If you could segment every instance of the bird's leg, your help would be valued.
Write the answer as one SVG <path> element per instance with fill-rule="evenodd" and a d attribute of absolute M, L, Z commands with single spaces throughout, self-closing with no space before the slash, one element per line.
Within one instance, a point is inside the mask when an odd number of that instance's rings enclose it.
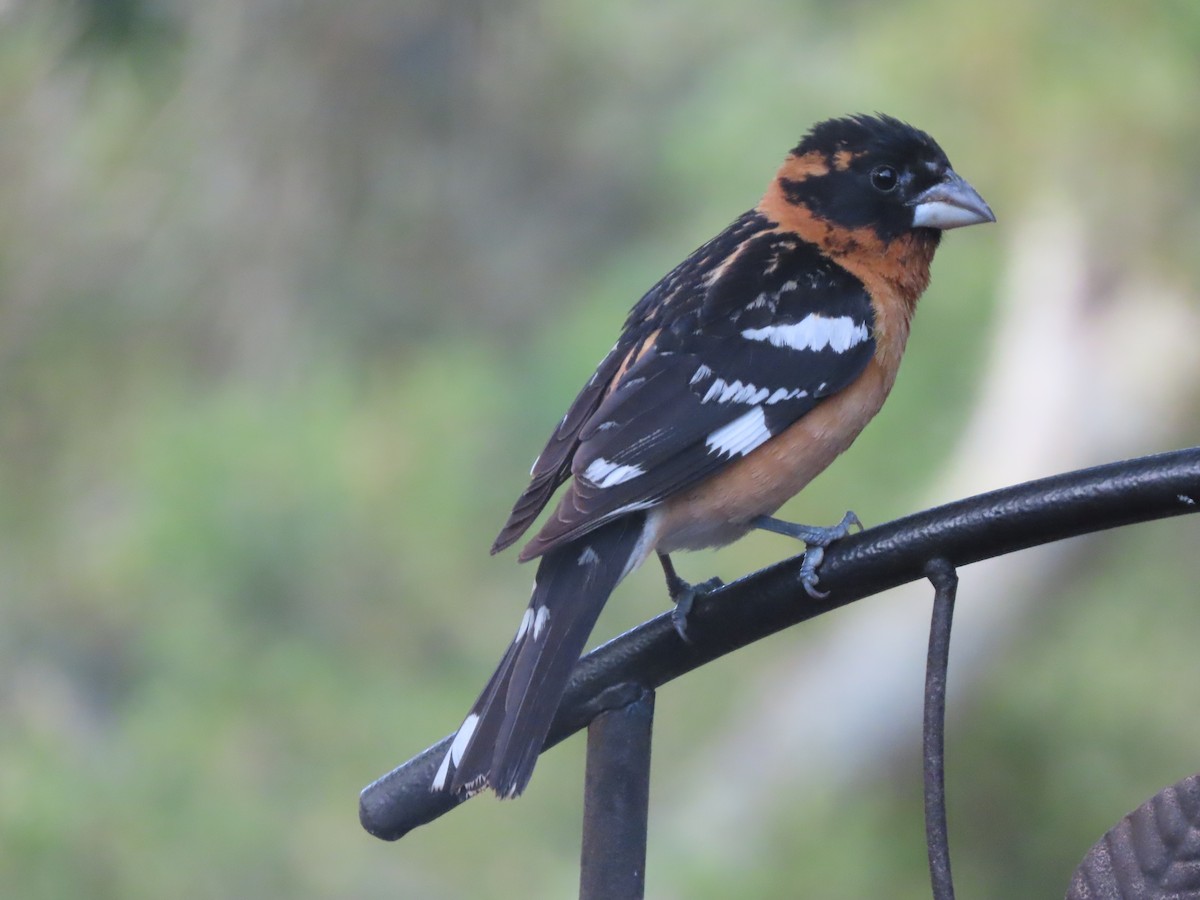
<path fill-rule="evenodd" d="M 829 595 L 817 589 L 818 579 L 817 570 L 823 560 L 825 548 L 835 541 L 847 536 L 853 526 L 862 529 L 862 523 L 853 511 L 848 511 L 839 524 L 831 527 L 812 526 L 786 522 L 767 516 L 760 516 L 752 520 L 750 524 L 754 528 L 769 531 L 800 540 L 805 543 L 805 554 L 800 573 L 801 581 L 806 592 L 815 599 L 821 599 Z"/>
<path fill-rule="evenodd" d="M 676 631 L 685 642 L 691 642 L 686 633 L 688 617 L 696 597 L 703 595 L 723 586 L 723 581 L 719 577 L 714 577 L 704 582 L 694 585 L 688 583 L 678 575 L 668 554 L 659 552 L 658 557 L 665 576 L 669 595 L 675 606 L 672 615 L 672 622 Z"/>

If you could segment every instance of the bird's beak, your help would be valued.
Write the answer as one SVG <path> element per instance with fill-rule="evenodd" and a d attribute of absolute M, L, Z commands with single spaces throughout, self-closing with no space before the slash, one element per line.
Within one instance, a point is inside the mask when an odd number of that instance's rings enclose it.
<path fill-rule="evenodd" d="M 914 198 L 910 203 L 913 208 L 913 227 L 925 227 L 944 230 L 995 221 L 995 217 L 988 205 L 973 187 L 952 170 L 948 169 L 943 179 Z"/>

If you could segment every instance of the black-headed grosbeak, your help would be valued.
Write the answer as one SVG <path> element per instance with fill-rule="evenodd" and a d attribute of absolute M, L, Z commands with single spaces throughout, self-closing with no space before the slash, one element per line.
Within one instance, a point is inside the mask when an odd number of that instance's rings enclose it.
<path fill-rule="evenodd" d="M 571 671 L 610 592 L 652 552 L 658 552 L 678 611 L 686 609 L 696 591 L 676 576 L 667 553 L 729 544 L 756 527 L 792 535 L 807 542 L 803 587 L 815 594 L 821 549 L 857 523 L 852 514 L 832 528 L 799 527 L 770 516 L 845 450 L 880 408 L 894 383 L 917 301 L 929 282 L 931 262 L 943 230 L 995 220 L 985 201 L 958 175 L 931 136 L 893 118 L 861 115 L 821 122 L 791 151 L 760 202 L 664 277 L 633 307 L 619 339 L 563 417 L 531 471 L 531 479 L 491 550 L 494 554 L 519 539 L 562 483 L 574 476 L 553 514 L 520 554 L 521 561 L 541 557 L 532 596 L 511 645 L 451 744 L 431 788 L 473 792 L 490 787 L 500 796 L 516 796 L 526 787 Z"/>

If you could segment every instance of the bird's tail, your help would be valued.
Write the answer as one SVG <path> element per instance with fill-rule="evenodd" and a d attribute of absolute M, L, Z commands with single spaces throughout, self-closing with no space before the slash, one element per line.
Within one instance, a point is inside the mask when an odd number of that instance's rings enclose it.
<path fill-rule="evenodd" d="M 500 797 L 514 797 L 525 789 L 558 707 L 566 682 L 609 595 L 627 572 L 640 563 L 646 551 L 642 540 L 646 525 L 645 513 L 627 514 L 545 555 L 540 562 L 530 602 L 512 644 L 458 731 L 434 778 L 432 789 L 472 793 L 491 787 Z"/>

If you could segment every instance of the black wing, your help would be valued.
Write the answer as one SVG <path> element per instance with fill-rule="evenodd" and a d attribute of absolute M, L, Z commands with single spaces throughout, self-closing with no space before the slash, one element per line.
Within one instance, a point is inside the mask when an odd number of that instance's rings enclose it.
<path fill-rule="evenodd" d="M 685 305 L 694 300 L 704 280 L 710 278 L 722 260 L 728 259 L 743 242 L 766 231 L 771 225 L 761 215 L 748 211 L 720 234 L 699 248 L 653 287 L 630 312 L 618 342 L 604 359 L 565 414 L 531 469 L 529 485 L 515 503 L 512 512 L 490 550 L 495 554 L 514 543 L 536 518 L 559 486 L 570 477 L 573 458 L 579 445 L 580 433 L 604 399 L 654 338 L 666 314 L 677 305 Z"/>
<path fill-rule="evenodd" d="M 874 354 L 874 320 L 870 299 L 859 281 L 794 234 L 778 231 L 762 216 L 750 212 L 660 282 L 633 310 L 618 348 L 626 346 L 615 382 L 575 433 L 570 463 L 574 479 L 554 515 L 520 555 L 525 560 L 572 539 L 625 512 L 649 507 L 705 478 L 787 428 L 822 400 L 854 382 Z"/>
<path fill-rule="evenodd" d="M 579 432 L 594 413 L 619 373 L 625 360 L 629 355 L 629 349 L 618 343 L 602 361 L 591 378 L 569 408 L 531 469 L 529 485 L 517 500 L 509 517 L 490 550 L 494 555 L 514 543 L 536 518 L 557 489 L 570 475 L 572 458 L 578 446 Z"/>

